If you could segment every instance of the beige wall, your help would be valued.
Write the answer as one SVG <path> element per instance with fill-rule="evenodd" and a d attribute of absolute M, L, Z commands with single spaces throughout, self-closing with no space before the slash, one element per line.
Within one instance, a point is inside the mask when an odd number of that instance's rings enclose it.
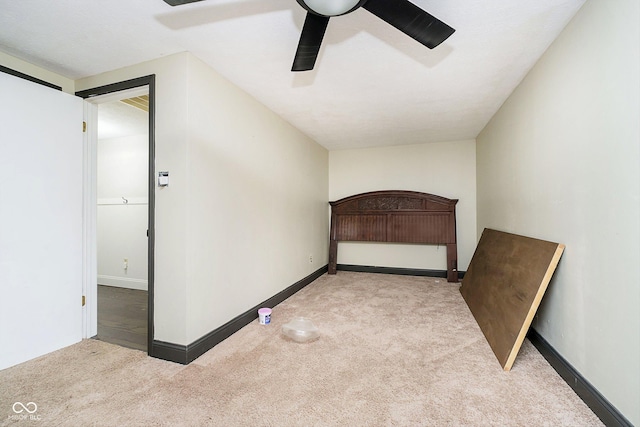
<path fill-rule="evenodd" d="M 74 94 L 74 81 L 61 75 L 52 72 L 19 59 L 2 52 L 0 52 L 0 65 L 53 84 L 62 88 L 63 92 Z"/>
<path fill-rule="evenodd" d="M 188 344 L 306 276 L 327 263 L 327 237 L 328 152 L 187 52 L 75 82 L 76 91 L 150 74 L 156 74 L 156 171 L 170 171 L 170 187 L 156 190 L 155 308 L 155 339 L 178 344 Z"/>
<path fill-rule="evenodd" d="M 476 244 L 476 176 L 475 140 L 375 148 L 331 151 L 329 155 L 329 197 L 332 201 L 363 192 L 382 190 L 404 190 L 419 191 L 459 200 L 456 208 L 459 269 L 463 271 L 467 268 Z M 418 245 L 378 244 L 344 242 L 339 244 L 338 263 L 372 266 L 446 270 L 446 247 Z"/>
<path fill-rule="evenodd" d="M 328 152 L 254 99 L 231 84 L 193 56 L 188 56 L 188 88 L 187 197 L 187 340 L 191 342 L 312 273 L 328 263 L 328 220 L 327 216 L 328 172 Z"/>
<path fill-rule="evenodd" d="M 478 233 L 488 227 L 566 244 L 566 249 L 534 324 L 536 330 L 634 424 L 640 425 L 640 278 L 638 264 L 640 260 L 640 124 L 639 9 L 637 0 L 591 0 L 585 5 L 477 138 L 478 200 Z"/>

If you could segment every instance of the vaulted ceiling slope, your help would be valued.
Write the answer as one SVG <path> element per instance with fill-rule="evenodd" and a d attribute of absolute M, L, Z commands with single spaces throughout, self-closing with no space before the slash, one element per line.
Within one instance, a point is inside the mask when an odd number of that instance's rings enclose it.
<path fill-rule="evenodd" d="M 330 20 L 314 70 L 300 73 L 290 71 L 306 12 L 295 0 L 210 0 L 173 7 L 160 0 L 119 0 L 107 1 L 65 0 L 48 1 L 28 0 L 0 0 L 0 51 L 73 79 L 89 76 L 179 52 L 189 51 L 329 150 L 473 139 L 583 4 L 585 0 L 410 0 L 416 5 L 453 27 L 457 31 L 437 48 L 430 50 L 362 8 Z"/>

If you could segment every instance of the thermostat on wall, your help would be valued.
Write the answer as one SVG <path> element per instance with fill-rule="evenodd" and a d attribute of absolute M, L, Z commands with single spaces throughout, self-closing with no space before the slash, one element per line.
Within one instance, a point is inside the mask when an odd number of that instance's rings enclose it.
<path fill-rule="evenodd" d="M 165 187 L 169 185 L 169 172 L 159 172 L 158 175 L 158 186 L 161 187 Z"/>

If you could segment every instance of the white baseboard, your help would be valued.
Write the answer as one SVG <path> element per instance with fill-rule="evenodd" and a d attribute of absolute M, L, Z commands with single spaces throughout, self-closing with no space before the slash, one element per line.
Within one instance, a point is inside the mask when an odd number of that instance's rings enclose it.
<path fill-rule="evenodd" d="M 122 277 L 102 275 L 98 275 L 97 277 L 99 285 L 103 285 L 117 287 L 148 291 L 148 281 L 144 279 L 138 279 Z"/>

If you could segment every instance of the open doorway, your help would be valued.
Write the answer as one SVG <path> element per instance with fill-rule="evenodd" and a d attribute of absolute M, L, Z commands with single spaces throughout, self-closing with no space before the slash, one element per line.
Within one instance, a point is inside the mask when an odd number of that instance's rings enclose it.
<path fill-rule="evenodd" d="M 153 329 L 154 192 L 154 75 L 87 90 L 76 93 L 94 105 L 95 114 L 88 114 L 89 128 L 97 129 L 89 139 L 95 153 L 87 168 L 92 170 L 85 179 L 88 188 L 84 193 L 94 200 L 95 231 L 87 237 L 88 243 L 95 245 L 95 267 L 86 293 L 90 304 L 85 320 L 90 336 L 119 345 L 152 353 Z"/>
<path fill-rule="evenodd" d="M 98 286 L 97 325 L 97 339 L 137 350 L 147 351 L 148 268 L 147 245 L 148 191 L 148 89 L 144 87 L 116 93 L 120 99 L 98 103 L 97 151 L 97 282 Z"/>

